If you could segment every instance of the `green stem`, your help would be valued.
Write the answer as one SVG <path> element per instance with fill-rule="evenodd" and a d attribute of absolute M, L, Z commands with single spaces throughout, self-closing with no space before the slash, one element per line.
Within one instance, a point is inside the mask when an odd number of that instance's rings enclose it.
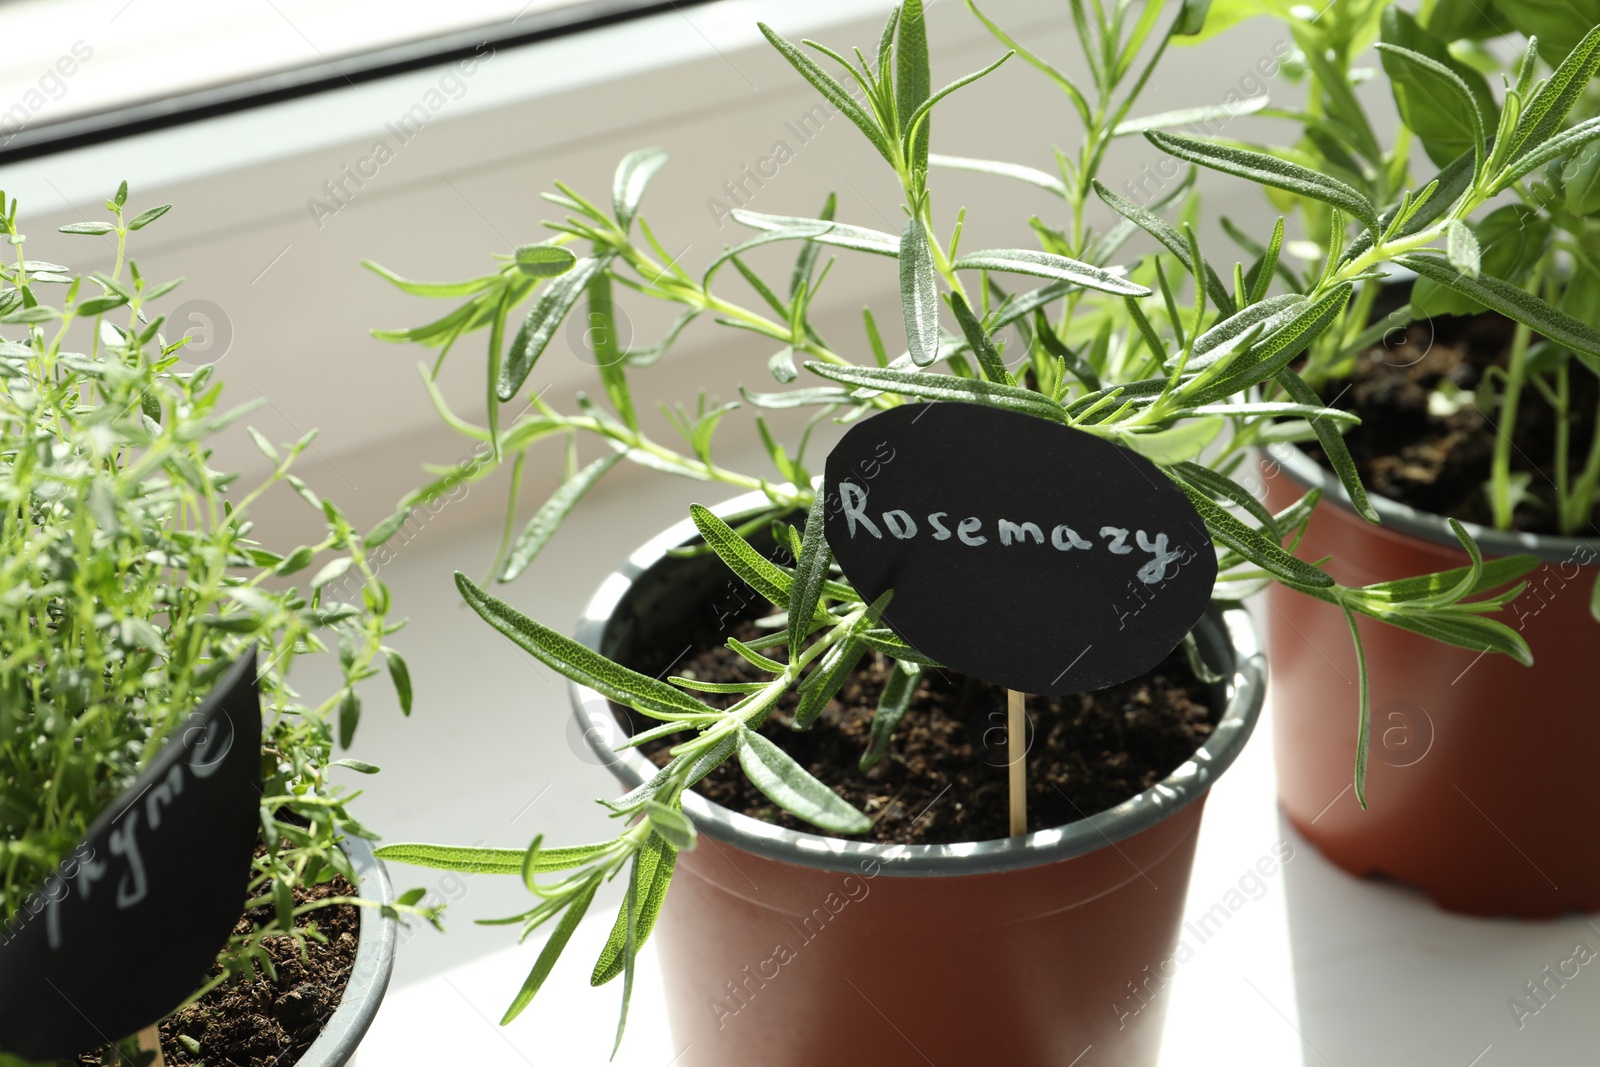
<path fill-rule="evenodd" d="M 1563 534 L 1574 535 L 1591 523 L 1591 515 L 1594 509 L 1596 492 L 1600 485 L 1600 404 L 1597 404 L 1595 425 L 1588 456 L 1582 473 L 1577 480 L 1572 494 L 1565 503 L 1563 518 Z"/>
<path fill-rule="evenodd" d="M 1514 509 L 1510 495 L 1510 465 L 1512 441 L 1521 393 L 1526 373 L 1526 359 L 1531 339 L 1531 330 L 1526 324 L 1518 323 L 1513 338 L 1503 395 L 1500 406 L 1500 416 L 1491 468 L 1490 497 L 1496 529 L 1506 530 L 1510 528 Z"/>

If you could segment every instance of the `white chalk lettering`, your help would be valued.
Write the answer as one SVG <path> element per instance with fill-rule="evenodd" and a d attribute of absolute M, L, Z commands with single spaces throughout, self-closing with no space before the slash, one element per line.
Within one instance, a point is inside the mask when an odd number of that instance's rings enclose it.
<path fill-rule="evenodd" d="M 130 809 L 125 815 L 121 824 L 111 831 L 108 841 L 111 854 L 125 858 L 128 868 L 118 885 L 116 901 L 119 910 L 125 910 L 142 902 L 147 894 L 148 887 L 137 837 L 139 814 L 138 809 Z"/>
<path fill-rule="evenodd" d="M 1103 538 L 1110 537 L 1113 541 L 1106 547 L 1114 554 L 1122 555 L 1131 553 L 1134 549 L 1125 543 L 1129 532 L 1127 529 L 1105 526 L 1100 530 L 1099 535 Z"/>
<path fill-rule="evenodd" d="M 1157 534 L 1153 542 L 1143 530 L 1138 530 L 1136 537 L 1139 548 L 1152 553 L 1154 558 L 1140 569 L 1137 575 L 1139 579 L 1147 584 L 1154 584 L 1164 580 L 1169 563 L 1180 560 L 1181 550 L 1168 551 L 1168 539 L 1166 533 Z"/>
<path fill-rule="evenodd" d="M 897 509 L 883 513 L 883 521 L 895 538 L 902 540 L 910 539 L 917 534 L 917 525 L 908 513 L 902 510 Z"/>
<path fill-rule="evenodd" d="M 1064 525 L 1058 525 L 1052 530 L 1051 541 L 1052 546 L 1061 551 L 1069 551 L 1075 548 L 1080 549 L 1089 549 L 1093 547 L 1092 543 L 1081 539 L 1072 528 Z"/>
<path fill-rule="evenodd" d="M 893 540 L 912 541 L 925 534 L 933 541 L 957 540 L 967 547 L 979 547 L 990 543 L 991 537 L 984 532 L 985 519 L 972 514 L 952 522 L 949 511 L 930 511 L 922 518 L 898 507 L 868 515 L 866 490 L 856 482 L 843 481 L 838 484 L 839 504 L 845 516 L 847 535 L 854 540 L 860 531 L 876 540 L 885 540 L 885 529 Z M 1181 568 L 1190 553 L 1183 545 L 1174 545 L 1169 533 L 1105 525 L 1097 531 L 1106 551 L 1115 556 L 1132 555 L 1136 546 L 1151 557 L 1136 570 L 1139 587 L 1157 586 L 1170 579 L 1175 564 Z M 995 518 L 994 527 L 1000 547 L 1050 546 L 1058 552 L 1093 551 L 1097 545 L 1068 524 L 1047 525 L 1018 518 Z M 1119 616 L 1125 620 L 1127 614 L 1118 609 Z"/>
<path fill-rule="evenodd" d="M 866 501 L 866 491 L 851 482 L 841 482 L 840 491 L 849 534 L 854 539 L 858 522 L 876 539 L 882 539 L 881 531 L 865 513 L 863 509 Z"/>
<path fill-rule="evenodd" d="M 1020 543 L 1026 543 L 1026 536 L 1031 535 L 1035 544 L 1044 544 L 1044 536 L 1040 527 L 1031 522 L 1024 522 L 1019 525 L 1009 520 L 1000 519 L 998 523 L 998 530 L 1002 546 L 1010 546 L 1014 540 Z"/>

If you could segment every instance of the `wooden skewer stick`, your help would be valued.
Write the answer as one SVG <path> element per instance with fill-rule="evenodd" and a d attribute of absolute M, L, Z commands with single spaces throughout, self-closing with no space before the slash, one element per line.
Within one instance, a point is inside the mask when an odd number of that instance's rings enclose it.
<path fill-rule="evenodd" d="M 1008 752 L 1010 819 L 1010 832 L 1013 837 L 1027 834 L 1026 787 L 1026 727 L 1025 694 L 1008 689 Z"/>
<path fill-rule="evenodd" d="M 142 1029 L 137 1036 L 138 1045 L 141 1051 L 155 1051 L 155 1058 L 150 1067 L 166 1067 L 164 1059 L 161 1052 L 159 1031 L 157 1026 L 153 1025 Z"/>

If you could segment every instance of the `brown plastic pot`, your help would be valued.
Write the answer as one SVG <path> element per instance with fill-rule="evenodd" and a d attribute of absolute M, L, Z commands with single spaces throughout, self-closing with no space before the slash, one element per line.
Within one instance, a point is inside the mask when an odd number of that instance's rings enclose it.
<path fill-rule="evenodd" d="M 740 815 L 690 793 L 683 804 L 701 834 L 698 849 L 681 855 L 656 934 L 679 1067 L 814 1067 L 819 1064 L 905 1065 L 999 1063 L 1012 1067 L 1060 1067 L 1079 1062 L 1130 1067 L 1154 1064 L 1197 832 L 1205 794 L 1246 742 L 1263 697 L 1264 665 L 1249 618 L 1238 610 L 1212 611 L 1195 629 L 1203 654 L 1227 679 L 1215 691 L 1225 710 L 1212 737 L 1189 761 L 1156 786 L 1107 811 L 1065 826 L 1007 840 L 953 845 L 884 846 L 799 833 Z M 578 638 L 614 658 L 652 667 L 737 604 L 738 588 L 715 557 L 668 558 L 666 552 L 695 538 L 694 526 L 684 522 L 645 545 L 601 586 L 579 625 Z M 637 750 L 611 751 L 620 729 L 610 703 L 591 689 L 572 686 L 575 713 L 586 737 L 627 789 L 656 770 Z M 715 509 L 731 522 L 766 505 L 757 493 Z"/>
<path fill-rule="evenodd" d="M 1371 682 L 1372 732 L 1366 812 L 1355 801 L 1352 785 L 1357 733 L 1356 661 L 1346 621 L 1338 607 L 1274 586 L 1267 594 L 1280 802 L 1293 825 L 1335 863 L 1357 876 L 1381 875 L 1418 887 L 1448 911 L 1533 918 L 1600 909 L 1600 853 L 1592 846 L 1600 810 L 1592 763 L 1600 748 L 1600 704 L 1595 686 L 1600 627 L 1589 611 L 1600 557 L 1600 541 L 1507 533 L 1468 525 L 1487 558 L 1530 552 L 1542 560 L 1528 587 L 1499 617 L 1529 641 L 1536 663 L 1526 668 L 1507 656 L 1460 649 L 1362 617 L 1359 621 Z M 1356 514 L 1333 474 L 1293 447 L 1277 446 L 1261 459 L 1269 507 L 1281 510 L 1312 486 L 1324 491 L 1297 555 L 1309 559 L 1331 557 L 1326 570 L 1342 584 L 1358 585 L 1468 565 L 1468 560 L 1443 519 L 1382 498 L 1372 500 L 1383 525 L 1372 525 Z"/>

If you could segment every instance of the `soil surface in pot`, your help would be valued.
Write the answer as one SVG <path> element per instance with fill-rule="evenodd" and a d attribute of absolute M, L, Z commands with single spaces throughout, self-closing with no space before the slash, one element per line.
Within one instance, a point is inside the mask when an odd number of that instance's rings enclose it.
<path fill-rule="evenodd" d="M 296 1063 L 317 1039 L 342 998 L 355 959 L 359 937 L 360 911 L 353 905 L 330 905 L 305 916 L 326 938 L 326 944 L 307 938 L 303 949 L 287 936 L 266 937 L 262 943 L 276 970 L 276 981 L 253 978 L 219 987 L 160 1025 L 162 1052 L 169 1067 L 280 1067 Z M 338 875 L 325 884 L 293 891 L 296 906 L 331 897 L 359 895 L 355 887 Z M 246 912 L 233 932 L 243 934 L 272 918 L 270 907 Z M 180 1041 L 180 1035 L 199 1042 L 199 1052 L 193 1052 Z"/>
<path fill-rule="evenodd" d="M 1346 442 L 1369 491 L 1435 515 L 1493 526 L 1493 518 L 1484 487 L 1489 478 L 1500 413 L 1497 387 L 1494 405 L 1481 408 L 1472 398 L 1492 368 L 1506 367 L 1516 324 L 1496 313 L 1467 316 L 1438 316 L 1411 324 L 1358 356 L 1350 380 L 1325 386 L 1320 393 L 1333 406 L 1357 413 L 1363 421 L 1346 435 Z M 1513 526 L 1524 532 L 1559 534 L 1555 521 L 1555 463 L 1558 420 L 1555 410 L 1531 381 L 1525 383 L 1512 435 L 1511 471 L 1528 474 L 1527 495 L 1513 513 Z M 1574 469 L 1580 467 L 1593 437 L 1600 381 L 1579 365 L 1570 370 L 1571 460 Z M 1429 402 L 1441 386 L 1453 386 L 1469 399 L 1452 412 Z M 1321 449 L 1313 442 L 1300 446 L 1325 467 L 1332 468 Z"/>
<path fill-rule="evenodd" d="M 873 830 L 856 838 L 880 843 L 937 844 L 1009 837 L 1005 691 L 949 671 L 926 671 L 885 755 L 866 772 L 858 764 L 868 748 L 872 718 L 892 662 L 871 651 L 809 731 L 790 728 L 797 697 L 791 690 L 760 731 L 874 821 Z M 1195 678 L 1181 649 L 1140 679 L 1074 697 L 1029 697 L 1028 814 L 1030 831 L 1060 826 L 1109 808 L 1149 788 L 1183 764 L 1210 735 L 1219 714 L 1209 688 Z M 723 807 L 796 830 L 818 832 L 777 807 L 749 782 L 733 759 L 704 778 L 695 789 Z M 724 634 L 703 635 L 671 671 L 709 681 L 766 681 L 770 677 L 723 645 Z M 653 762 L 663 766 L 682 734 L 642 746 Z M 749 621 L 735 625 L 732 635 L 747 642 L 770 632 Z M 701 693 L 696 695 L 725 707 L 736 698 Z M 781 646 L 764 654 L 781 661 L 786 655 Z M 657 663 L 651 673 L 662 673 L 668 665 Z"/>

